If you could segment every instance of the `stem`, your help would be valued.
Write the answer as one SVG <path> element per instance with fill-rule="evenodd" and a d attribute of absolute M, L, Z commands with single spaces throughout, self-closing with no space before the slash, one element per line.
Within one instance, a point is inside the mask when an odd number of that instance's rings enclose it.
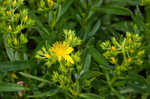
<path fill-rule="evenodd" d="M 105 74 L 107 81 L 107 82 L 111 90 L 118 98 L 119 99 L 125 99 L 122 95 L 113 88 L 112 83 L 110 80 L 109 74 L 107 73 Z"/>
<path fill-rule="evenodd" d="M 122 48 L 123 58 L 124 60 L 123 65 L 127 66 L 125 65 L 127 65 L 127 60 L 125 50 L 125 43 L 126 39 L 125 38 L 122 44 Z"/>
<path fill-rule="evenodd" d="M 147 99 L 147 98 L 149 94 L 145 93 L 143 93 L 141 97 L 141 99 Z"/>

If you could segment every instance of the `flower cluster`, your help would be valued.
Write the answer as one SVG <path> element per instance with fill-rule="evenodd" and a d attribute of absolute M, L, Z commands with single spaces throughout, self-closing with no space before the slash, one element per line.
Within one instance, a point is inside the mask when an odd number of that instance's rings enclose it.
<path fill-rule="evenodd" d="M 64 30 L 65 36 L 65 41 L 69 44 L 74 47 L 75 46 L 80 45 L 82 43 L 82 39 L 81 41 L 76 35 L 75 37 L 75 31 L 69 30 Z"/>
<path fill-rule="evenodd" d="M 63 41 L 58 41 L 53 44 L 51 45 L 53 46 L 46 46 L 42 48 L 37 53 L 36 58 L 41 59 L 39 60 L 44 60 L 48 66 L 49 67 L 53 64 L 58 62 L 59 64 L 57 65 L 59 65 L 56 71 L 53 71 L 52 80 L 55 84 L 58 84 L 58 87 L 64 90 L 70 91 L 69 92 L 73 95 L 77 95 L 79 91 L 79 89 L 76 89 L 79 83 L 78 80 L 72 81 L 72 75 L 76 75 L 73 73 L 80 74 L 80 70 L 82 69 L 82 65 L 80 59 L 80 53 L 79 51 L 75 52 L 74 49 L 74 47 L 81 44 L 81 40 L 76 36 L 75 35 L 74 31 L 70 30 L 64 30 L 65 36 L 65 40 Z M 57 66 L 56 63 L 55 66 Z"/>
<path fill-rule="evenodd" d="M 24 4 L 24 0 L 5 0 L 1 5 L 0 10 L 1 8 L 0 16 L 1 14 L 0 21 L 1 19 L 0 29 L 3 36 L 2 36 L 4 40 L 4 45 L 5 43 L 6 50 L 9 54 L 8 53 L 8 58 L 13 61 L 18 60 L 26 60 L 27 58 L 26 49 L 26 45 L 28 41 L 27 36 L 27 32 L 26 35 L 24 29 L 25 31 L 28 27 L 29 28 L 34 25 L 34 22 L 32 18 L 30 16 L 29 18 L 29 13 L 27 8 L 22 8 Z"/>
<path fill-rule="evenodd" d="M 57 57 L 59 62 L 64 58 L 67 62 L 67 63 L 71 63 L 74 64 L 74 62 L 70 56 L 69 54 L 73 51 L 73 48 L 69 46 L 70 45 L 66 43 L 68 42 L 57 42 L 55 43 L 54 43 L 51 49 L 52 55 L 52 56 Z"/>
<path fill-rule="evenodd" d="M 72 53 L 74 49 L 73 47 L 74 47 L 81 44 L 81 40 L 77 37 L 75 36 L 74 31 L 70 30 L 69 31 L 67 30 L 64 31 L 65 35 L 65 40 L 63 41 L 59 41 L 55 42 L 52 46 L 47 47 L 43 47 L 42 49 L 38 51 L 36 57 L 39 59 L 45 59 L 47 61 L 46 64 L 50 65 L 51 62 L 51 64 L 56 62 L 57 59 L 59 63 L 63 63 L 61 62 L 65 61 L 65 63 L 69 65 L 70 63 L 73 64 L 74 64 L 74 59 L 72 59 L 71 54 Z"/>
<path fill-rule="evenodd" d="M 37 53 L 36 58 L 41 59 L 45 59 L 47 61 L 46 64 L 49 65 L 56 62 L 57 59 L 59 63 L 62 63 L 65 59 L 65 63 L 68 64 L 74 64 L 74 62 L 70 55 L 72 53 L 73 49 L 67 42 L 63 41 L 58 41 L 60 42 L 55 42 L 52 46 L 46 49 L 44 46 L 41 50 L 40 49 Z"/>
<path fill-rule="evenodd" d="M 127 71 L 127 70 L 135 68 L 134 66 L 135 64 L 137 65 L 141 65 L 143 62 L 143 60 L 142 60 L 145 50 L 142 49 L 142 37 L 138 35 L 140 34 L 135 34 L 127 32 L 126 35 L 126 37 L 120 37 L 120 38 L 118 41 L 114 36 L 111 41 L 107 41 L 102 43 L 101 46 L 103 50 L 104 50 L 106 51 L 102 54 L 106 57 L 105 58 L 109 60 L 110 62 L 111 63 L 115 65 L 115 70 L 119 75 L 121 71 Z"/>

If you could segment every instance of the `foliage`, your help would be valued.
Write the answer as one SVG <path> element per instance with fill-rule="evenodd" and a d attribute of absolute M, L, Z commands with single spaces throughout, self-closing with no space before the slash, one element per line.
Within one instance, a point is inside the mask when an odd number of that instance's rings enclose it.
<path fill-rule="evenodd" d="M 39 99 L 114 99 L 149 99 L 150 97 L 150 52 L 150 0 L 0 0 L 0 56 L 0 98 L 5 99 L 28 99 L 32 98 Z"/>

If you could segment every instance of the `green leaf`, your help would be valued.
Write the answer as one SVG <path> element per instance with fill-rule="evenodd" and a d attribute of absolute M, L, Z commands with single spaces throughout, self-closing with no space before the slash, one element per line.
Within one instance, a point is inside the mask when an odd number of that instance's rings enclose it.
<path fill-rule="evenodd" d="M 133 13 L 127 8 L 121 7 L 102 7 L 100 8 L 92 8 L 92 10 L 94 10 L 100 13 L 109 14 L 118 15 L 129 16 Z"/>
<path fill-rule="evenodd" d="M 147 83 L 144 77 L 139 75 L 132 71 L 130 71 L 128 77 L 129 84 L 128 82 L 129 87 L 133 89 L 135 91 L 133 92 L 140 93 L 146 92 L 147 87 Z"/>
<path fill-rule="evenodd" d="M 97 77 L 101 75 L 102 75 L 102 73 L 98 71 L 87 71 L 89 72 L 85 72 L 84 75 L 82 75 L 80 79 L 84 81 L 86 79 L 91 79 L 95 77 Z"/>
<path fill-rule="evenodd" d="M 58 22 L 61 16 L 65 14 L 65 13 L 71 5 L 73 1 L 74 0 L 66 0 L 65 4 L 64 5 L 62 9 L 60 5 L 59 8 L 59 9 L 57 17 L 56 22 Z"/>
<path fill-rule="evenodd" d="M 25 88 L 19 85 L 12 83 L 8 83 L 4 82 L 6 83 L 2 82 L 0 84 L 0 92 L 8 92 L 21 91 L 27 90 L 27 88 Z"/>
<path fill-rule="evenodd" d="M 32 62 L 30 61 L 16 61 L 12 62 L 0 62 L 0 72 L 5 72 L 12 71 L 23 70 L 31 68 L 35 66 L 36 66 L 36 62 L 35 64 L 32 60 Z"/>
<path fill-rule="evenodd" d="M 79 96 L 85 99 L 105 99 L 103 97 L 95 94 L 89 93 L 81 93 Z"/>
<path fill-rule="evenodd" d="M 31 18 L 32 17 L 35 21 L 36 27 L 38 31 L 39 29 L 40 34 L 43 39 L 47 38 L 47 37 L 49 34 L 49 32 L 44 26 L 40 20 L 34 13 L 35 12 L 30 11 Z"/>
<path fill-rule="evenodd" d="M 52 96 L 58 93 L 59 91 L 59 89 L 50 89 L 50 91 L 46 92 L 42 92 L 35 94 L 32 96 L 27 96 L 30 97 L 34 98 L 43 97 L 47 97 Z"/>
<path fill-rule="evenodd" d="M 120 91 L 121 94 L 125 94 L 130 93 L 135 91 L 131 88 L 124 88 L 121 90 Z"/>
<path fill-rule="evenodd" d="M 29 78 L 43 82 L 48 83 L 52 84 L 51 83 L 51 82 L 47 80 L 40 78 L 36 76 L 31 75 L 26 73 L 21 72 L 18 74 L 20 74 L 25 77 Z"/>
<path fill-rule="evenodd" d="M 138 93 L 146 93 L 147 86 L 145 89 L 145 86 L 141 86 L 133 84 L 134 83 L 129 83 L 129 87 L 134 90 L 133 91 L 133 92 Z"/>
<path fill-rule="evenodd" d="M 88 54 L 86 56 L 84 65 L 82 71 L 80 72 L 80 76 L 81 75 L 86 72 L 87 72 L 90 66 L 91 60 L 91 56 L 92 55 Z"/>
<path fill-rule="evenodd" d="M 132 18 L 133 20 L 136 24 L 139 30 L 144 31 L 145 30 L 144 17 L 141 12 L 139 7 L 137 7 L 136 11 L 136 15 L 132 15 Z"/>
<path fill-rule="evenodd" d="M 147 23 L 149 23 L 150 25 L 150 5 L 145 7 L 146 15 Z"/>
<path fill-rule="evenodd" d="M 88 48 L 90 53 L 93 57 L 96 62 L 101 65 L 108 66 L 108 63 L 105 59 L 99 52 L 98 50 L 91 46 Z"/>
<path fill-rule="evenodd" d="M 120 21 L 122 22 L 118 22 L 111 25 L 111 27 L 117 30 L 125 32 L 130 31 L 130 27 L 131 29 L 132 27 L 131 28 L 132 22 L 126 21 Z"/>
<path fill-rule="evenodd" d="M 93 27 L 94 27 L 90 33 L 89 32 L 88 37 L 92 37 L 94 34 L 95 36 L 95 34 L 98 30 L 100 26 L 101 25 L 100 20 L 98 21 L 97 22 Z"/>
<path fill-rule="evenodd" d="M 123 6 L 131 6 L 129 5 L 133 6 L 138 5 L 140 4 L 140 0 L 109 0 L 109 6 L 110 4 L 114 6 L 116 5 L 117 7 L 118 5 Z"/>
<path fill-rule="evenodd" d="M 91 28 L 93 24 L 96 20 L 96 18 L 93 18 L 93 19 L 89 21 L 85 28 L 86 29 L 82 31 L 84 31 L 83 39 L 83 43 L 84 42 L 87 40 L 88 36 L 88 35 L 90 32 Z"/>
<path fill-rule="evenodd" d="M 142 84 L 145 84 L 146 86 L 147 83 L 144 77 L 135 73 L 136 72 L 130 71 L 128 77 L 129 80 L 138 82 Z"/>

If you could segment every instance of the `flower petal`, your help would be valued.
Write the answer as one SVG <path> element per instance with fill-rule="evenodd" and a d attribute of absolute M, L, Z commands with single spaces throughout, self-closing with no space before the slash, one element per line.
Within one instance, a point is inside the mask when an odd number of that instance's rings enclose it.
<path fill-rule="evenodd" d="M 65 55 L 64 57 L 67 62 L 74 64 L 74 62 L 70 56 L 69 55 Z"/>
<path fill-rule="evenodd" d="M 58 60 L 59 62 L 63 59 L 62 58 L 61 56 L 58 56 Z"/>
<path fill-rule="evenodd" d="M 70 47 L 66 50 L 66 54 L 70 54 L 73 50 L 73 49 L 74 48 Z"/>

